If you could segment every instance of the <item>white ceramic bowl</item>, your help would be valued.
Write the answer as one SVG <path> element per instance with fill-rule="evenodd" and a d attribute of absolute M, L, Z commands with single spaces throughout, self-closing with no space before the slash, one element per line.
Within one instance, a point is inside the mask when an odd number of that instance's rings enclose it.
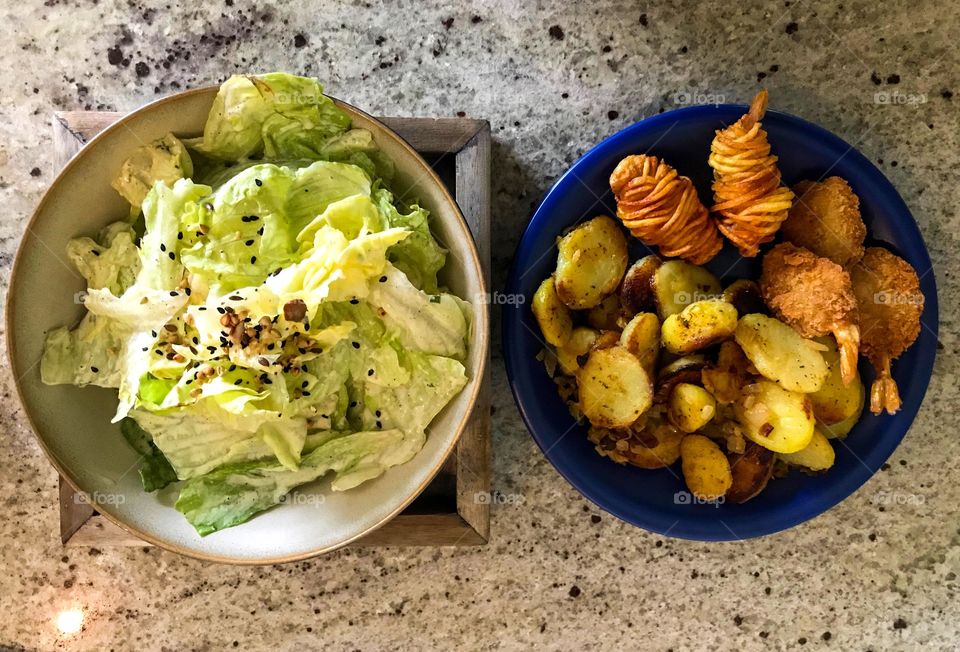
<path fill-rule="evenodd" d="M 143 492 L 136 469 L 137 456 L 110 421 L 117 403 L 115 390 L 43 385 L 38 368 L 46 332 L 58 326 L 77 323 L 84 310 L 73 298 L 86 285 L 65 259 L 65 246 L 72 237 L 96 234 L 101 227 L 124 216 L 128 207 L 109 184 L 133 148 L 171 132 L 182 137 L 200 134 L 217 89 L 213 87 L 187 91 L 158 100 L 122 118 L 93 139 L 68 163 L 46 193 L 28 224 L 13 267 L 7 306 L 8 352 L 22 404 L 40 443 L 54 466 L 72 486 L 95 500 L 99 512 L 140 538 L 178 553 L 213 561 L 260 564 L 299 560 L 338 548 L 363 536 L 393 518 L 427 486 L 452 451 L 468 419 L 480 387 L 488 346 L 488 310 L 482 270 L 473 238 L 454 199 L 423 159 L 394 132 L 364 113 L 338 100 L 338 105 L 351 115 L 355 126 L 371 130 L 381 150 L 395 162 L 397 175 L 393 188 L 400 195 L 416 197 L 431 212 L 434 234 L 451 251 L 441 279 L 454 293 L 473 302 L 474 313 L 467 366 L 470 382 L 430 425 L 426 446 L 410 461 L 351 491 L 332 493 L 324 480 L 299 490 L 299 498 L 260 515 L 241 525 L 201 538 L 173 505 L 177 491 Z"/>

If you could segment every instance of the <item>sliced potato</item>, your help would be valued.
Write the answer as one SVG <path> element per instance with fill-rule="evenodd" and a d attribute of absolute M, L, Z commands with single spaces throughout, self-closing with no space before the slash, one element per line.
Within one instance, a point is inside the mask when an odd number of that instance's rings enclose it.
<path fill-rule="evenodd" d="M 768 381 L 759 381 L 743 388 L 741 396 L 734 405 L 734 412 L 747 438 L 758 444 L 778 453 L 791 453 L 801 450 L 808 445 L 813 435 L 815 422 L 809 400 L 802 394 L 785 390 L 776 383 Z"/>
<path fill-rule="evenodd" d="M 612 347 L 618 345 L 620 342 L 621 332 L 617 330 L 606 330 L 600 332 L 598 337 L 594 343 L 592 349 L 603 349 Z"/>
<path fill-rule="evenodd" d="M 861 382 L 860 387 L 860 406 L 855 413 L 843 421 L 830 425 L 819 423 L 819 426 L 824 435 L 829 439 L 842 438 L 846 437 L 853 428 L 859 421 L 862 414 L 865 401 L 865 390 Z"/>
<path fill-rule="evenodd" d="M 828 349 L 821 354 L 829 369 L 829 372 L 821 388 L 810 396 L 815 418 L 822 424 L 831 425 L 839 423 L 860 412 L 863 406 L 864 394 L 863 384 L 857 372 L 849 384 L 844 384 L 841 373 L 840 355 L 835 341 L 832 337 L 821 337 L 814 340 Z"/>
<path fill-rule="evenodd" d="M 624 277 L 620 292 L 620 300 L 623 310 L 630 316 L 640 312 L 657 312 L 657 305 L 653 289 L 653 279 L 657 269 L 664 263 L 657 255 L 649 255 L 634 262 L 627 271 Z"/>
<path fill-rule="evenodd" d="M 701 372 L 706 366 L 706 359 L 701 355 L 694 354 L 680 358 L 662 367 L 657 376 L 654 403 L 662 403 L 668 400 L 674 386 L 680 383 L 688 383 L 699 384 L 701 380 Z"/>
<path fill-rule="evenodd" d="M 821 388 L 829 372 L 827 365 L 819 350 L 820 345 L 802 337 L 791 327 L 777 319 L 758 314 L 751 314 L 740 318 L 734 338 L 761 375 L 779 384 L 786 390 L 807 393 L 816 392 Z"/>
<path fill-rule="evenodd" d="M 738 344 L 733 339 L 721 343 L 716 363 L 706 366 L 702 373 L 702 384 L 716 399 L 721 405 L 729 405 L 735 402 L 740 395 L 740 390 L 749 380 L 751 373 L 751 364 Z"/>
<path fill-rule="evenodd" d="M 809 443 L 803 450 L 787 454 L 780 454 L 780 458 L 789 464 L 801 466 L 813 471 L 824 471 L 833 466 L 835 459 L 835 452 L 825 435 L 816 429 Z"/>
<path fill-rule="evenodd" d="M 712 501 L 724 496 L 732 485 L 733 480 L 730 465 L 726 457 L 717 444 L 710 439 L 701 435 L 692 434 L 684 437 L 681 443 L 682 472 L 687 486 L 696 497 L 702 500 Z"/>
<path fill-rule="evenodd" d="M 619 297 L 616 293 L 610 295 L 605 298 L 596 306 L 587 311 L 587 322 L 593 327 L 599 330 L 619 330 L 620 326 L 619 320 L 621 311 Z"/>
<path fill-rule="evenodd" d="M 732 476 L 732 484 L 726 494 L 726 499 L 736 503 L 743 503 L 759 494 L 766 486 L 772 475 L 775 460 L 775 456 L 773 452 L 752 442 L 747 442 L 742 453 L 728 453 L 727 457 L 731 468 Z"/>
<path fill-rule="evenodd" d="M 624 428 L 635 422 L 652 404 L 652 385 L 649 376 L 638 359 L 623 347 L 613 346 L 608 348 L 593 350 L 577 375 L 581 411 L 593 425 L 603 428 Z"/>
<path fill-rule="evenodd" d="M 716 402 L 712 395 L 700 386 L 688 383 L 679 383 L 672 389 L 667 405 L 667 412 L 670 422 L 683 432 L 690 433 L 698 431 L 710 421 L 716 413 Z"/>
<path fill-rule="evenodd" d="M 564 346 L 556 348 L 556 356 L 562 372 L 567 375 L 574 375 L 580 367 L 578 358 L 590 352 L 599 337 L 599 333 L 595 329 L 584 327 L 575 327 Z"/>
<path fill-rule="evenodd" d="M 679 313 L 688 306 L 696 302 L 716 297 L 721 291 L 721 285 L 715 276 L 704 268 L 679 260 L 670 260 L 663 263 L 656 270 L 653 277 L 653 290 L 659 317 L 664 320 L 671 315 Z"/>
<path fill-rule="evenodd" d="M 568 308 L 559 298 L 557 294 L 553 275 L 543 281 L 533 296 L 531 308 L 546 341 L 553 346 L 560 347 L 564 345 L 569 338 L 573 329 L 572 317 Z"/>
<path fill-rule="evenodd" d="M 619 343 L 639 359 L 649 374 L 653 374 L 660 349 L 660 323 L 656 315 L 652 313 L 638 313 L 628 322 L 621 333 Z"/>
<path fill-rule="evenodd" d="M 723 298 L 734 306 L 740 315 L 757 314 L 769 314 L 768 309 L 762 298 L 762 294 L 759 287 L 756 282 L 746 279 L 741 279 L 734 282 L 723 291 Z"/>
<path fill-rule="evenodd" d="M 717 299 L 709 299 L 690 304 L 678 314 L 670 315 L 663 323 L 661 330 L 661 337 L 664 347 L 672 353 L 683 355 L 702 349 L 728 338 L 733 335 L 737 327 L 737 313 L 735 308 L 725 301 Z"/>
<path fill-rule="evenodd" d="M 655 469 L 673 465 L 680 457 L 680 445 L 685 433 L 660 420 L 652 420 L 639 429 L 633 428 L 617 430 L 590 428 L 588 436 L 600 454 L 620 464 L 628 464 L 646 469 Z"/>
<path fill-rule="evenodd" d="M 558 241 L 559 254 L 555 276 L 556 292 L 562 302 L 572 309 L 586 309 L 595 307 L 608 295 L 614 292 L 620 284 L 628 263 L 627 244 L 620 226 L 610 217 L 598 216 L 576 227 Z"/>

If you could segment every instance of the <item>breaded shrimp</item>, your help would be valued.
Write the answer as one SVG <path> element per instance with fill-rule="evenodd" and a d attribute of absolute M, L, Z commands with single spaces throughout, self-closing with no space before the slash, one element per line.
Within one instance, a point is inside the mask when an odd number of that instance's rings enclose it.
<path fill-rule="evenodd" d="M 841 266 L 846 267 L 858 261 L 863 256 L 866 228 L 859 211 L 859 199 L 844 179 L 834 176 L 818 182 L 810 181 L 801 181 L 794 186 L 795 200 L 781 231 L 785 240 L 809 250 L 815 254 L 827 258 Z"/>
<path fill-rule="evenodd" d="M 760 285 L 764 300 L 777 317 L 790 325 L 804 337 L 810 338 L 832 333 L 836 340 L 841 354 L 841 376 L 846 385 L 856 376 L 859 339 L 857 304 L 851 285 L 850 275 L 840 266 L 826 258 L 817 256 L 806 249 L 789 243 L 781 243 L 768 252 L 763 260 Z"/>
<path fill-rule="evenodd" d="M 920 317 L 923 311 L 924 299 L 916 272 L 907 262 L 883 248 L 871 247 L 866 249 L 863 258 L 851 268 L 851 278 L 859 309 L 859 321 L 862 334 L 862 350 L 875 369 L 877 377 L 871 388 L 871 410 L 875 415 L 885 410 L 892 415 L 900 408 L 901 402 L 897 386 L 891 375 L 891 363 L 913 344 L 920 332 Z"/>

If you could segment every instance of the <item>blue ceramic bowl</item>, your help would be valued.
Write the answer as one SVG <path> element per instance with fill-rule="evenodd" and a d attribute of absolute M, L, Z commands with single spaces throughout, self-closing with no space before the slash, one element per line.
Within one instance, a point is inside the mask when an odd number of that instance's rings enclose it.
<path fill-rule="evenodd" d="M 893 365 L 904 405 L 896 415 L 872 416 L 868 410 L 845 440 L 835 444 L 837 462 L 827 473 L 813 477 L 794 471 L 785 478 L 772 480 L 762 493 L 745 504 L 689 504 L 678 466 L 654 471 L 619 465 L 597 454 L 586 438 L 586 428 L 573 420 L 536 356 L 542 347 L 539 330 L 530 308 L 533 292 L 556 265 L 555 239 L 565 228 L 599 214 L 615 214 L 615 203 L 607 181 L 612 170 L 624 155 L 647 152 L 661 157 L 695 182 L 701 197 L 709 206 L 711 173 L 707 160 L 714 131 L 734 122 L 748 109 L 741 105 L 686 107 L 648 118 L 608 138 L 576 162 L 551 189 L 532 218 L 517 248 L 506 292 L 525 297 L 525 302 L 504 307 L 503 345 L 507 374 L 523 420 L 548 459 L 574 487 L 604 510 L 632 524 L 663 535 L 707 541 L 743 539 L 780 531 L 815 517 L 845 499 L 875 473 L 894 451 L 915 418 L 930 380 L 937 347 L 938 308 L 936 287 L 929 256 L 918 228 L 905 203 L 882 173 L 852 146 L 822 128 L 791 115 L 770 111 L 763 121 L 786 184 L 836 175 L 846 179 L 860 198 L 862 215 L 868 227 L 868 244 L 883 244 L 911 263 L 918 273 L 926 300 L 921 335 L 914 345 Z M 707 267 L 726 284 L 735 278 L 759 278 L 759 259 L 739 259 L 730 243 Z M 631 261 L 650 250 L 631 238 Z M 874 374 L 866 363 L 859 369 L 868 390 Z"/>

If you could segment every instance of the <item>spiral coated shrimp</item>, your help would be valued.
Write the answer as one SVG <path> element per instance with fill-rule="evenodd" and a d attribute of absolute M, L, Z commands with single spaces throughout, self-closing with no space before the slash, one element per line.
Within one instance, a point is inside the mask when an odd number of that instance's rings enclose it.
<path fill-rule="evenodd" d="M 713 190 L 715 203 L 711 210 L 718 214 L 717 225 L 722 234 L 736 245 L 742 255 L 748 257 L 756 256 L 761 244 L 771 241 L 790 210 L 794 194 L 789 188 L 780 185 L 781 175 L 776 163 L 778 158 L 770 154 L 770 146 L 760 122 L 766 110 L 768 95 L 766 90 L 761 90 L 752 101 L 749 112 L 732 125 L 717 132 L 711 146 L 711 153 L 708 161 L 714 172 Z"/>
<path fill-rule="evenodd" d="M 675 169 L 655 156 L 632 155 L 623 159 L 611 174 L 610 185 L 617 199 L 617 216 L 634 236 L 646 244 L 658 246 L 664 256 L 682 258 L 694 264 L 704 264 L 713 258 L 722 246 L 722 240 L 706 208 L 700 201 L 690 179 L 679 175 Z"/>

